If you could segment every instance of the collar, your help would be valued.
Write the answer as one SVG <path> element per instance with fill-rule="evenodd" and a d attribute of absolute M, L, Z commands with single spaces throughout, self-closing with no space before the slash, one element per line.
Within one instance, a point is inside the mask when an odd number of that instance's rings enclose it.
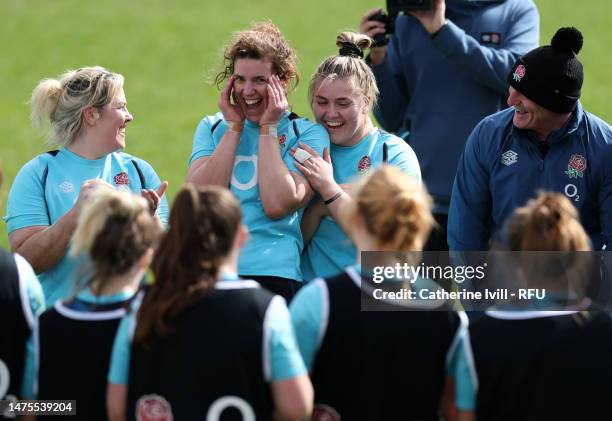
<path fill-rule="evenodd" d="M 560 128 L 551 132 L 547 137 L 546 140 L 550 145 L 562 142 L 566 136 L 581 130 L 579 134 L 582 134 L 581 124 L 586 116 L 580 102 L 578 101 L 575 109 L 572 113 L 568 121 Z M 511 119 L 512 132 L 515 134 L 518 133 L 522 134 L 534 144 L 541 142 L 534 132 L 530 130 L 519 129 L 514 126 Z"/>

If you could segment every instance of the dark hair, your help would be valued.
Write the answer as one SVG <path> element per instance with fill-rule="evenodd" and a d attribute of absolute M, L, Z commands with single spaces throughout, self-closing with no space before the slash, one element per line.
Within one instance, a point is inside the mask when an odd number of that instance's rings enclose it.
<path fill-rule="evenodd" d="M 241 223 L 241 216 L 239 204 L 229 190 L 215 186 L 207 186 L 200 189 L 188 183 L 177 195 L 172 207 L 169 224 L 170 228 L 162 241 L 151 266 L 156 280 L 145 297 L 138 313 L 138 321 L 133 342 L 148 344 L 153 340 L 172 333 L 172 323 L 177 316 L 190 307 L 213 288 L 219 274 L 220 266 L 231 251 Z"/>

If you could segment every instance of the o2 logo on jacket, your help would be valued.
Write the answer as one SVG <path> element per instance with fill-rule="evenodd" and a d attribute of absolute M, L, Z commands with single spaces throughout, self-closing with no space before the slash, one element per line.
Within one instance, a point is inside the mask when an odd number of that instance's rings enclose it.
<path fill-rule="evenodd" d="M 136 421 L 173 421 L 173 416 L 171 406 L 167 400 L 161 396 L 156 394 L 149 395 L 144 395 L 137 400 L 136 407 Z"/>

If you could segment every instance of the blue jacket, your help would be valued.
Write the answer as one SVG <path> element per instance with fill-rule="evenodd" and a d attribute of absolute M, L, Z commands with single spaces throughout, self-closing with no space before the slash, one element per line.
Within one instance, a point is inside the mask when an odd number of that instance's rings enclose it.
<path fill-rule="evenodd" d="M 579 211 L 582 224 L 591 238 L 594 250 L 599 250 L 604 244 L 609 251 L 612 246 L 612 130 L 609 124 L 584 110 L 579 102 L 567 125 L 548 135 L 549 150 L 543 157 L 538 147 L 538 140 L 532 132 L 515 128 L 512 122 L 514 109 L 508 109 L 485 118 L 474 130 L 468 139 L 464 153 L 460 161 L 453 189 L 448 226 L 448 242 L 451 250 L 485 250 L 489 248 L 489 239 L 496 235 L 507 218 L 518 207 L 522 206 L 541 189 L 563 193 L 569 198 Z"/>
<path fill-rule="evenodd" d="M 446 0 L 446 16 L 449 21 L 433 39 L 415 17 L 401 14 L 396 21 L 396 30 L 388 46 L 385 62 L 372 67 L 380 90 L 379 102 L 374 114 L 385 130 L 398 133 L 410 131 L 409 142 L 417 155 L 425 182 L 436 203 L 436 213 L 447 213 L 452 185 L 458 161 L 470 132 L 482 118 L 504 108 L 508 92 L 507 75 L 518 57 L 539 45 L 539 15 L 532 0 L 490 0 L 486 1 Z"/>

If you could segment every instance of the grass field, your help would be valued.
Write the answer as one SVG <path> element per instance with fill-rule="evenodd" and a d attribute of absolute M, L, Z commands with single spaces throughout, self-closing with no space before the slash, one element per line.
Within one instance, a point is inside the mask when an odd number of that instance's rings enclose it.
<path fill-rule="evenodd" d="M 0 213 L 4 214 L 7 192 L 17 171 L 25 162 L 46 149 L 42 138 L 32 130 L 29 120 L 28 96 L 39 79 L 57 75 L 66 69 L 98 64 L 125 75 L 129 107 L 136 120 L 128 128 L 128 152 L 148 160 L 162 177 L 170 182 L 170 198 L 181 187 L 185 176 L 193 131 L 200 118 L 217 110 L 218 90 L 207 81 L 220 64 L 220 52 L 233 31 L 246 28 L 251 21 L 270 19 L 280 27 L 298 53 L 302 82 L 290 98 L 294 111 L 302 115 L 311 116 L 306 100 L 307 79 L 322 58 L 335 52 L 334 41 L 338 30 L 356 28 L 362 11 L 383 5 L 384 1 L 348 0 L 311 0 L 300 2 L 274 0 L 246 1 L 174 0 L 106 0 L 102 2 L 87 0 L 0 0 L 0 37 L 2 41 L 0 115 L 0 159 L 4 165 L 5 181 L 0 193 Z M 586 70 L 583 100 L 585 108 L 612 122 L 612 109 L 606 102 L 612 95 L 612 84 L 609 76 L 612 60 L 609 50 L 612 38 L 608 20 L 612 14 L 612 3 L 600 0 L 571 1 L 567 0 L 536 0 L 542 20 L 541 31 L 542 42 L 548 44 L 557 27 L 575 25 L 583 31 L 586 43 L 580 56 Z M 6 224 L 0 222 L 0 246 L 7 248 Z"/>

